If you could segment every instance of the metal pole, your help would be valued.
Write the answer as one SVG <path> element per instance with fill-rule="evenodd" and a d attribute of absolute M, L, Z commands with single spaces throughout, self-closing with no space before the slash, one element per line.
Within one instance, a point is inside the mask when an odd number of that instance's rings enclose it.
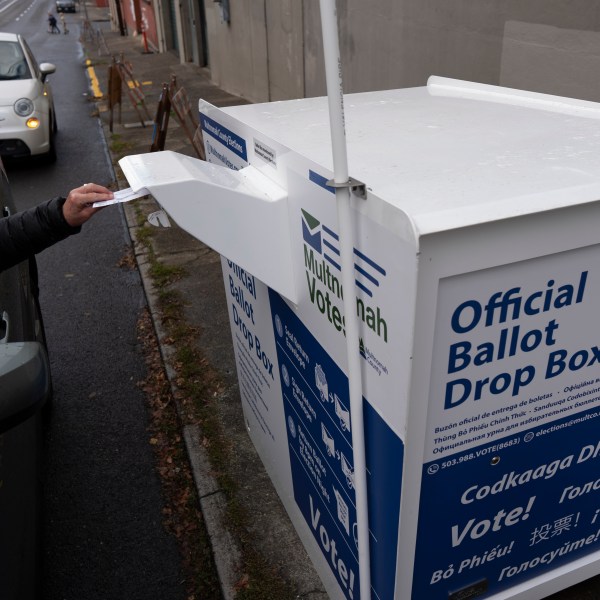
<path fill-rule="evenodd" d="M 352 195 L 349 183 L 344 115 L 341 64 L 337 24 L 337 14 L 335 0 L 320 0 L 324 52 L 334 167 L 334 181 L 336 185 L 336 197 L 342 269 L 342 278 L 347 358 L 354 468 L 354 482 L 357 520 L 360 592 L 361 600 L 371 599 L 368 506 L 362 388 L 362 366 L 359 351 L 359 328 L 356 310 L 356 301 L 354 267 L 353 221 L 351 207 Z"/>

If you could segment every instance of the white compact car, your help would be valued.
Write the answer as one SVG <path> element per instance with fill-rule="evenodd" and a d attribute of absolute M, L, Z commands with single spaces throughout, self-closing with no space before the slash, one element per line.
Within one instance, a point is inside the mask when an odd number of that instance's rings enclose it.
<path fill-rule="evenodd" d="M 48 75 L 55 72 L 56 68 L 51 62 L 38 64 L 26 42 L 22 36 L 10 33 L 0 33 L 0 154 L 3 158 L 8 157 L 19 158 L 43 154 L 49 161 L 54 161 L 56 157 L 54 138 L 56 131 L 56 119 L 51 88 L 46 79 Z"/>

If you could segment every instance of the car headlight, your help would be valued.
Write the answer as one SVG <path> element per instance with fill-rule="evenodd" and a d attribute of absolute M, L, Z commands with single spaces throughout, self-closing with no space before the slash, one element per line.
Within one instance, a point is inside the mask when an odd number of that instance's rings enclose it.
<path fill-rule="evenodd" d="M 34 104 L 30 99 L 26 98 L 21 98 L 15 102 L 14 107 L 15 112 L 20 116 L 25 117 L 29 115 L 33 112 L 34 108 Z"/>

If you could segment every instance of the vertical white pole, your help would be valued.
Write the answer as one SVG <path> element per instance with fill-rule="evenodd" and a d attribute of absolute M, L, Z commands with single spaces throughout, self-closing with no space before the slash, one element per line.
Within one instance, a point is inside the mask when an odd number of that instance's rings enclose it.
<path fill-rule="evenodd" d="M 349 187 L 336 187 L 336 197 L 340 243 L 347 357 L 354 470 L 354 480 L 357 520 L 360 591 L 361 600 L 371 599 L 368 507 L 361 370 L 362 366 L 359 351 L 359 329 L 356 308 L 354 260 L 353 225 L 351 206 L 352 193 Z M 345 184 L 349 181 L 344 115 L 342 77 L 335 0 L 320 0 L 326 77 L 328 97 L 334 168 L 334 180 L 336 184 Z"/>

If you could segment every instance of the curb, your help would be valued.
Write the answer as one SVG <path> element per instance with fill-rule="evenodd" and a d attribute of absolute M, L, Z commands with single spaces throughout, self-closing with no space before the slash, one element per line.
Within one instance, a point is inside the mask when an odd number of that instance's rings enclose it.
<path fill-rule="evenodd" d="M 225 526 L 226 500 L 224 493 L 216 487 L 216 482 L 210 473 L 211 469 L 207 456 L 199 442 L 200 436 L 200 428 L 195 425 L 185 425 L 183 429 L 183 435 L 197 490 L 201 509 L 205 522 L 205 526 L 209 536 L 222 593 L 225 600 L 233 600 L 235 596 L 235 582 L 240 580 L 240 571 L 239 567 L 241 555 L 237 545 Z"/>
<path fill-rule="evenodd" d="M 196 425 L 184 425 L 182 430 L 187 456 L 190 464 L 202 514 L 210 541 L 221 590 L 224 600 L 235 600 L 235 583 L 241 578 L 240 565 L 241 552 L 226 527 L 226 498 L 213 475 L 208 455 L 199 441 L 201 436 L 200 428 Z M 162 341 L 168 336 L 160 320 L 160 315 L 151 277 L 148 272 L 147 251 L 139 244 L 136 234 L 138 227 L 134 208 L 126 203 L 123 208 L 128 229 L 133 243 L 132 249 L 140 275 L 164 368 L 179 417 L 182 411 L 177 400 L 178 389 L 175 382 L 175 373 L 171 365 L 174 349 Z M 117 179 L 120 190 L 123 182 Z"/>

